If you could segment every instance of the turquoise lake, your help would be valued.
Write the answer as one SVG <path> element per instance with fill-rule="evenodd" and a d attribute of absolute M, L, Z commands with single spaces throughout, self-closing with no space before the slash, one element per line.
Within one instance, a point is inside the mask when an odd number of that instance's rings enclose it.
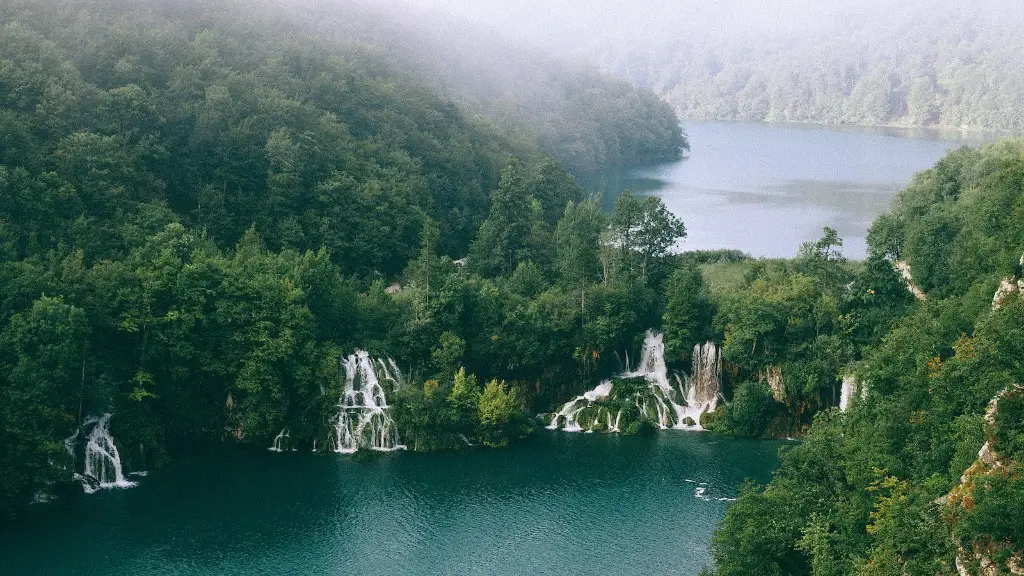
<path fill-rule="evenodd" d="M 7 574 L 98 574 L 198 575 L 289 574 L 329 575 L 534 574 L 697 574 L 706 563 L 710 534 L 746 477 L 765 483 L 776 465 L 779 443 L 727 439 L 704 433 L 668 431 L 647 438 L 543 431 L 513 449 L 434 454 L 395 453 L 364 460 L 299 452 L 277 454 L 266 452 L 207 454 L 179 458 L 173 467 L 143 477 L 136 488 L 105 490 L 47 505 L 34 505 L 25 519 L 0 527 L 0 572 Z"/>
<path fill-rule="evenodd" d="M 695 575 L 707 564 L 710 536 L 745 479 L 766 483 L 777 464 L 781 443 L 727 439 L 705 433 L 665 431 L 648 438 L 542 431 L 512 449 L 430 454 L 398 453 L 362 458 L 294 452 L 226 451 L 179 454 L 170 468 L 152 472 L 131 489 L 102 490 L 32 507 L 23 519 L 0 524 L 0 574 L 310 575 L 616 574 Z M 637 170 L 612 172 L 580 180 L 590 190 L 603 190 L 606 208 L 623 189 L 661 196 L 669 208 L 684 219 L 689 233 L 681 249 L 736 248 L 760 257 L 793 257 L 801 243 L 819 237 L 822 225 L 834 227 L 843 235 L 847 257 L 863 257 L 867 227 L 917 171 L 930 167 L 951 148 L 984 140 L 925 132 L 689 121 L 685 126 L 694 150 L 680 162 Z"/>

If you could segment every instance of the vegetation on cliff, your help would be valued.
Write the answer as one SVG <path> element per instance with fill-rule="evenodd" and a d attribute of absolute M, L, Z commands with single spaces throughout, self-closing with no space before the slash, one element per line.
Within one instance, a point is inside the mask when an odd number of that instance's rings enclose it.
<path fill-rule="evenodd" d="M 888 305 L 866 316 L 886 320 L 868 325 L 875 341 L 864 347 L 854 370 L 861 387 L 845 414 L 831 409 L 818 414 L 804 442 L 784 452 L 782 465 L 768 486 L 746 488 L 713 539 L 714 574 L 912 574 L 955 574 L 959 552 L 966 574 L 1006 573 L 1008 559 L 1021 552 L 1019 466 L 1013 457 L 1019 434 L 1018 393 L 1009 394 L 1005 413 L 985 423 L 986 410 L 992 397 L 1022 381 L 1024 300 L 1013 290 L 992 302 L 1001 280 L 1018 274 L 1022 245 L 1020 175 L 1024 166 L 1024 143 L 1016 141 L 952 153 L 934 168 L 923 173 L 899 196 L 891 213 L 879 219 L 871 230 L 869 266 L 897 258 L 905 260 L 927 299 L 903 302 L 896 315 Z M 1006 464 L 998 473 L 978 474 L 974 464 L 988 436 L 991 448 L 1005 450 Z M 997 561 L 994 571 L 978 571 L 982 558 Z M 956 488 L 960 503 L 950 512 L 947 495 Z M 861 294 L 869 299 L 880 295 L 876 286 Z M 971 488 L 960 487 L 966 469 Z"/>

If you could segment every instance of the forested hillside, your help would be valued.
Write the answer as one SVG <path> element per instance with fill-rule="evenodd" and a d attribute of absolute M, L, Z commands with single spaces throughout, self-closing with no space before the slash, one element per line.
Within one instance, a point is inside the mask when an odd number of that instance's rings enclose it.
<path fill-rule="evenodd" d="M 721 342 L 724 406 L 699 423 L 719 433 L 750 437 L 800 436 L 768 487 L 747 486 L 714 538 L 717 574 L 951 574 L 960 565 L 1020 566 L 1021 518 L 1021 361 L 1024 142 L 956 151 L 914 181 L 871 230 L 869 259 L 848 262 L 836 232 L 828 229 L 789 260 L 754 260 L 735 252 L 675 253 L 687 229 L 658 198 L 623 194 L 607 214 L 561 166 L 666 158 L 686 145 L 671 113 L 649 96 L 589 75 L 566 79 L 557 69 L 535 90 L 521 87 L 533 66 L 528 59 L 492 77 L 415 52 L 416 36 L 385 44 L 391 26 L 312 10 L 233 2 L 124 3 L 111 0 L 22 1 L 0 5 L 0 513 L 9 515 L 66 487 L 81 464 L 64 441 L 105 413 L 126 470 L 157 470 L 199 446 L 267 448 L 278 440 L 322 452 L 339 448 L 344 359 L 356 349 L 395 359 L 401 385 L 384 391 L 403 443 L 414 451 L 508 445 L 531 431 L 531 415 L 550 411 L 623 368 L 650 328 L 664 331 L 665 358 L 674 369 L 686 367 L 696 343 Z M 896 266 L 907 268 L 922 296 L 911 294 Z M 648 415 L 636 410 L 637 431 L 653 429 Z"/>
<path fill-rule="evenodd" d="M 64 443 L 88 417 L 114 413 L 110 424 L 129 470 L 158 468 L 182 447 L 221 442 L 264 445 L 285 425 L 297 441 L 317 441 L 325 451 L 343 380 L 338 359 L 358 347 L 399 359 L 414 383 L 395 408 L 411 447 L 424 449 L 468 442 L 502 445 L 527 430 L 523 407 L 548 404 L 596 376 L 651 323 L 655 298 L 648 285 L 664 277 L 664 253 L 682 231 L 658 202 L 626 198 L 614 226 L 529 135 L 504 135 L 461 101 L 449 99 L 397 50 L 315 31 L 309 20 L 319 18 L 325 30 L 345 16 L 251 2 L 16 2 L 0 6 L 0 435 L 0 510 L 8 512 L 67 483 L 80 466 Z M 647 114 L 618 83 L 590 80 L 616 89 L 583 94 L 586 103 Z M 672 125 L 659 149 L 678 152 L 682 138 L 670 109 L 661 109 Z M 594 125 L 613 134 L 627 128 L 579 108 Z M 627 235 L 599 257 L 599 234 Z M 554 81 L 546 85 L 575 99 L 577 88 Z M 552 117 L 574 124 L 581 119 L 541 106 Z M 625 232 L 658 227 L 660 232 L 634 238 Z M 659 154 L 642 146 L 615 154 Z M 548 136 L 577 138 L 554 127 Z M 452 261 L 469 254 L 469 268 Z"/>
<path fill-rule="evenodd" d="M 617 76 L 662 94 L 685 118 L 847 124 L 921 126 L 1019 131 L 1024 128 L 1024 72 L 1020 64 L 1024 51 L 1018 12 L 1014 8 L 997 12 L 977 6 L 918 3 L 896 9 L 883 4 L 872 19 L 837 16 L 829 25 L 789 34 L 775 34 L 769 29 L 747 35 L 738 29 L 730 36 L 718 37 L 700 32 L 681 33 L 673 39 L 639 45 L 630 39 L 605 44 L 598 59 L 603 67 Z"/>
<path fill-rule="evenodd" d="M 311 18 L 305 25 L 332 37 L 355 39 L 395 54 L 411 73 L 444 91 L 494 123 L 504 134 L 530 138 L 572 171 L 597 171 L 616 166 L 633 166 L 675 160 L 689 148 L 672 106 L 650 91 L 638 89 L 587 64 L 560 61 L 541 51 L 501 38 L 501 28 L 480 30 L 461 20 L 430 12 L 408 14 L 384 6 L 377 10 L 344 4 L 344 18 Z M 316 14 L 315 3 L 309 13 Z"/>
<path fill-rule="evenodd" d="M 783 464 L 768 486 L 746 488 L 714 537 L 715 575 L 930 574 L 1019 574 L 1024 543 L 1021 474 L 1021 397 L 1024 303 L 1019 294 L 1024 233 L 1022 184 L 1024 143 L 1015 141 L 956 151 L 922 174 L 899 196 L 892 212 L 877 221 L 870 232 L 871 261 L 906 262 L 924 296 L 906 307 L 894 324 L 880 324 L 885 333 L 850 367 L 857 380 L 846 413 L 831 409 L 818 415 L 804 442 L 783 452 Z M 874 299 L 880 294 L 872 289 L 863 297 Z"/>

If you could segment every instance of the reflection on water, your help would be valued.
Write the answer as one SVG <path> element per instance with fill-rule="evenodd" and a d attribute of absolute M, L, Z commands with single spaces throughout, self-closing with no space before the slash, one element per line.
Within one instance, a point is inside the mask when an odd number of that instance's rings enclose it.
<path fill-rule="evenodd" d="M 867 230 L 878 215 L 888 210 L 896 193 L 910 183 L 915 173 L 928 168 L 949 151 L 963 145 L 974 145 L 993 139 L 993 135 L 902 129 L 717 122 L 687 122 L 684 126 L 691 142 L 691 154 L 681 161 L 645 169 L 611 172 L 581 177 L 579 181 L 586 189 L 601 193 L 603 206 L 609 211 L 622 190 L 658 195 L 687 225 L 688 237 L 681 246 L 683 250 L 736 248 L 760 257 L 792 257 L 802 243 L 819 238 L 823 226 L 835 228 L 845 240 L 844 252 L 851 259 L 865 256 Z"/>

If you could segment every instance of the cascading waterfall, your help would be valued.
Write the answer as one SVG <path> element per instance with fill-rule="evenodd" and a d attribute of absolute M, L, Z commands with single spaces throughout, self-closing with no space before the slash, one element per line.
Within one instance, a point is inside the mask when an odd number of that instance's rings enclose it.
<path fill-rule="evenodd" d="M 282 429 L 279 433 L 273 440 L 272 445 L 267 449 L 270 451 L 279 453 L 287 450 L 291 439 L 289 430 L 287 427 Z M 292 446 L 291 451 L 296 451 L 296 447 Z"/>
<path fill-rule="evenodd" d="M 688 424 L 688 428 L 702 429 L 699 423 L 702 414 L 715 411 L 721 390 L 722 359 L 720 349 L 715 343 L 710 341 L 700 345 L 695 345 L 692 357 L 691 375 L 687 380 L 685 399 L 686 405 L 683 416 L 682 422 L 692 421 L 694 424 Z"/>
<path fill-rule="evenodd" d="M 719 349 L 712 341 L 694 347 L 691 376 L 675 377 L 675 387 L 670 380 L 665 361 L 663 335 L 653 331 L 647 331 L 640 361 L 635 370 L 629 370 L 620 375 L 621 380 L 641 378 L 647 381 L 646 389 L 636 391 L 630 400 L 642 414 L 650 418 L 662 429 L 678 429 L 703 430 L 699 424 L 701 415 L 715 410 L 720 390 L 721 360 Z M 617 433 L 622 427 L 623 408 L 615 406 L 615 401 L 623 401 L 612 380 L 606 380 L 590 391 L 566 403 L 551 419 L 548 428 L 576 432 L 601 430 Z"/>
<path fill-rule="evenodd" d="M 93 493 L 100 489 L 121 488 L 131 488 L 137 484 L 126 479 L 123 469 L 119 452 L 109 431 L 109 425 L 112 415 L 107 413 L 100 417 L 88 417 L 76 433 L 65 441 L 65 446 L 71 455 L 75 456 L 79 434 L 85 430 L 91 428 L 85 440 L 84 453 L 84 468 L 82 473 L 73 476 L 81 482 L 85 493 Z"/>
<path fill-rule="evenodd" d="M 840 411 L 845 412 L 849 408 L 851 400 L 857 397 L 862 401 L 866 399 L 868 394 L 868 387 L 866 382 L 862 382 L 855 375 L 847 375 L 843 377 L 839 405 Z"/>
<path fill-rule="evenodd" d="M 855 394 L 856 382 L 856 378 L 849 375 L 843 377 L 839 403 L 839 407 L 842 412 L 845 412 L 848 408 L 851 397 Z"/>
<path fill-rule="evenodd" d="M 610 380 L 605 380 L 593 389 L 564 404 L 558 413 L 553 416 L 551 422 L 547 428 L 556 430 L 560 426 L 567 432 L 579 432 L 584 430 L 577 420 L 583 410 L 590 407 L 593 403 L 608 397 L 614 387 Z M 622 413 L 618 410 L 613 423 L 611 412 L 606 410 L 604 414 L 607 420 L 607 431 L 618 431 L 618 424 Z M 586 432 L 592 432 L 594 427 L 590 427 Z"/>
<path fill-rule="evenodd" d="M 396 429 L 386 399 L 384 382 L 394 391 L 400 387 L 401 374 L 394 360 L 372 359 L 367 352 L 358 349 L 355 353 L 342 359 L 341 363 L 345 376 L 345 380 L 338 406 L 338 414 L 335 418 L 332 451 L 345 454 L 353 453 L 362 448 L 379 451 L 392 451 L 407 448 L 399 443 Z"/>
<path fill-rule="evenodd" d="M 643 414 L 653 417 L 659 427 L 663 429 L 678 427 L 684 428 L 685 408 L 677 399 L 681 401 L 685 396 L 682 389 L 674 389 L 669 380 L 664 355 L 663 334 L 647 330 L 641 355 L 641 359 L 636 369 L 623 375 L 628 378 L 646 378 L 650 387 L 650 394 L 637 396 L 636 401 L 637 406 Z"/>

